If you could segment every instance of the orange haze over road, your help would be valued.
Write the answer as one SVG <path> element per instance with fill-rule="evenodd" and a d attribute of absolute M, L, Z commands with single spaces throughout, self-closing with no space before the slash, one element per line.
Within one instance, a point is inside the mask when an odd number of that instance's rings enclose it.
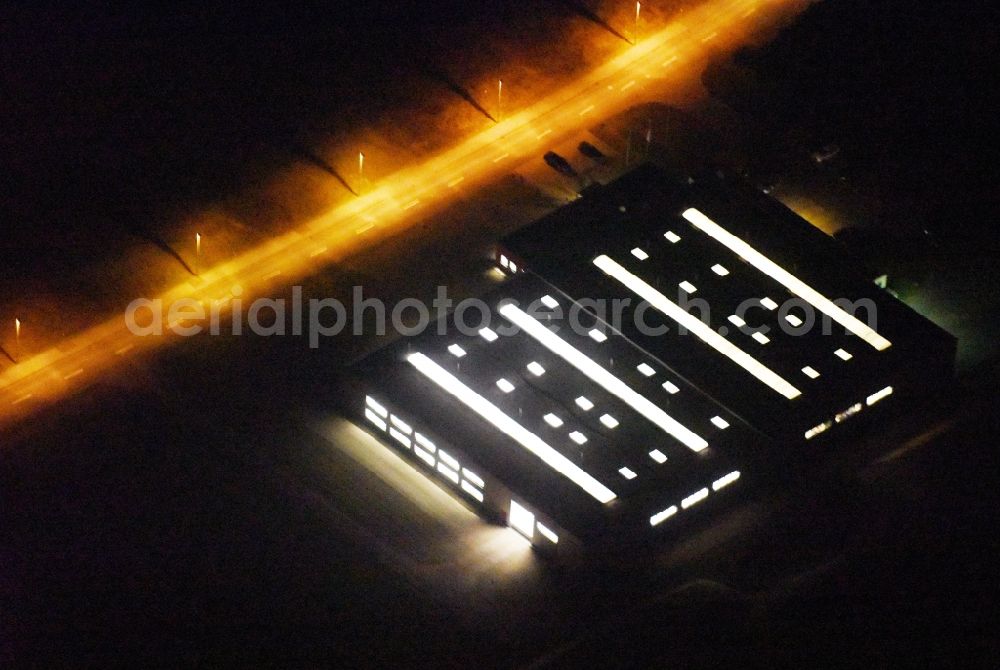
<path fill-rule="evenodd" d="M 709 50 L 733 49 L 740 44 L 740 30 L 770 26 L 802 8 L 802 0 L 710 0 L 697 8 L 688 10 L 659 31 L 642 36 L 637 46 L 628 46 L 608 62 L 521 111 L 507 110 L 501 122 L 436 156 L 398 172 L 370 188 L 364 195 L 229 261 L 205 270 L 197 277 L 150 298 L 160 298 L 165 306 L 185 297 L 201 302 L 207 315 L 214 303 L 224 310 L 233 297 L 233 287 L 240 286 L 244 302 L 264 296 L 271 280 L 288 284 L 309 275 L 328 264 L 413 224 L 427 207 L 445 205 L 459 193 L 511 171 L 529 159 L 538 159 L 554 142 L 642 101 L 639 84 L 656 77 L 699 77 L 698 59 Z M 116 316 L 6 369 L 0 377 L 0 425 L 23 417 L 118 366 L 129 357 L 182 339 L 165 328 L 163 336 L 138 337 L 128 330 L 122 314 Z"/>

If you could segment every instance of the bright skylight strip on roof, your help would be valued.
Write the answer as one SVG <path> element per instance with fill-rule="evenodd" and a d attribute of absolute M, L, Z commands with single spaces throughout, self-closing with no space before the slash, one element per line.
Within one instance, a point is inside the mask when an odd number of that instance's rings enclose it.
<path fill-rule="evenodd" d="M 619 424 L 618 420 L 609 414 L 605 414 L 600 417 L 600 422 L 607 427 L 612 429 L 616 428 Z"/>
<path fill-rule="evenodd" d="M 888 386 L 866 397 L 866 405 L 870 406 L 885 398 L 893 392 L 893 386 Z"/>
<path fill-rule="evenodd" d="M 692 294 L 696 292 L 697 288 L 692 284 L 688 281 L 684 281 L 680 282 L 678 286 L 688 294 Z"/>
<path fill-rule="evenodd" d="M 834 423 L 832 420 L 828 420 L 808 430 L 804 433 L 805 439 L 808 440 L 825 431 L 832 427 Z"/>
<path fill-rule="evenodd" d="M 863 322 L 845 311 L 814 289 L 763 255 L 746 242 L 724 229 L 697 209 L 689 208 L 681 215 L 694 226 L 725 246 L 763 273 L 770 277 L 817 309 L 826 314 L 879 351 L 886 349 L 892 345 L 889 341 Z"/>
<path fill-rule="evenodd" d="M 681 505 L 682 509 L 687 509 L 708 497 L 709 491 L 707 487 L 705 487 L 681 500 Z"/>
<path fill-rule="evenodd" d="M 549 295 L 544 295 L 540 300 L 544 306 L 550 309 L 554 309 L 559 306 L 559 303 L 553 298 Z"/>
<path fill-rule="evenodd" d="M 706 324 L 680 307 L 655 288 L 627 270 L 608 256 L 602 255 L 594 259 L 593 263 L 601 270 L 624 285 L 655 308 L 674 320 L 707 344 L 740 366 L 759 380 L 777 392 L 790 399 L 800 396 L 800 391 L 773 371 L 745 352 L 731 343 Z"/>
<path fill-rule="evenodd" d="M 706 441 L 671 417 L 667 413 L 588 357 L 513 304 L 507 303 L 500 308 L 500 313 L 548 349 L 565 360 L 594 382 L 623 401 L 644 417 L 681 442 L 690 449 L 697 452 L 705 449 L 708 445 Z"/>
<path fill-rule="evenodd" d="M 740 471 L 733 471 L 716 480 L 712 484 L 712 490 L 717 491 L 731 484 L 740 478 Z"/>
<path fill-rule="evenodd" d="M 522 426 L 486 399 L 474 391 L 453 375 L 422 353 L 412 353 L 407 358 L 408 362 L 430 380 L 529 451 L 538 457 L 550 467 L 566 477 L 600 502 L 606 503 L 616 498 L 616 494 L 536 435 Z"/>
<path fill-rule="evenodd" d="M 655 526 L 661 523 L 665 520 L 671 517 L 677 513 L 678 509 L 675 504 L 666 509 L 651 516 L 650 519 L 650 525 Z"/>

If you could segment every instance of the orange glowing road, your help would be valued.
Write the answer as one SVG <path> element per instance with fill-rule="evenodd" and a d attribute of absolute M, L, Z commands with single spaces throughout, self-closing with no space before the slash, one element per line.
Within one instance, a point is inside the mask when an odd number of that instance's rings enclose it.
<path fill-rule="evenodd" d="M 665 76 L 697 76 L 699 72 L 682 72 L 685 62 L 701 56 L 707 50 L 737 45 L 732 36 L 743 28 L 768 26 L 802 7 L 802 0 L 712 0 L 686 13 L 659 32 L 648 35 L 599 68 L 523 110 L 507 114 L 501 123 L 422 163 L 397 172 L 366 194 L 298 228 L 159 295 L 165 305 L 185 297 L 202 302 L 207 313 L 215 301 L 228 306 L 234 286 L 242 287 L 244 301 L 266 295 L 271 281 L 287 285 L 327 264 L 331 256 L 343 257 L 414 222 L 425 208 L 441 206 L 454 198 L 459 189 L 468 189 L 509 172 L 528 159 L 539 158 L 550 144 L 623 110 L 641 100 L 642 82 Z M 181 338 L 165 329 L 163 336 L 138 337 L 129 332 L 120 315 L 8 368 L 0 377 L 0 424 L 22 416 L 74 388 L 83 387 L 103 372 L 141 353 Z"/>

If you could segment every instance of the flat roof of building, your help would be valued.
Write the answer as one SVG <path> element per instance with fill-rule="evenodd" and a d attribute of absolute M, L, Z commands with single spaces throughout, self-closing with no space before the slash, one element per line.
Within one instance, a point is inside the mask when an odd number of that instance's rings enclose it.
<path fill-rule="evenodd" d="M 606 186 L 593 188 L 577 201 L 504 239 L 500 249 L 525 271 L 537 274 L 575 298 L 610 305 L 618 301 L 632 301 L 622 311 L 622 333 L 756 427 L 774 437 L 796 437 L 923 366 L 930 382 L 952 366 L 955 339 L 864 278 L 847 257 L 841 244 L 812 227 L 789 210 L 735 177 L 713 174 L 686 184 L 672 181 L 660 170 L 647 164 Z M 637 306 L 646 303 L 637 320 Z M 859 307 L 855 318 L 850 305 Z"/>
<path fill-rule="evenodd" d="M 657 168 L 644 165 L 607 186 L 590 188 L 583 197 L 502 241 L 494 257 L 505 278 L 477 307 L 456 310 L 417 336 L 402 338 L 358 364 L 368 384 L 365 417 L 395 445 L 414 456 L 414 461 L 457 492 L 507 515 L 515 528 L 521 515 L 555 536 L 541 518 L 583 541 L 643 537 L 669 518 L 687 516 L 690 507 L 731 494 L 735 482 L 803 452 L 803 444 L 894 394 L 918 391 L 951 372 L 955 340 L 855 271 L 838 243 L 737 178 L 717 174 L 679 184 Z M 502 485 L 502 501 L 488 499 Z M 522 500 L 541 516 L 523 512 Z"/>
<path fill-rule="evenodd" d="M 453 313 L 440 329 L 433 327 L 419 337 L 403 339 L 362 362 L 366 377 L 376 382 L 380 399 L 422 419 L 424 433 L 456 446 L 524 500 L 528 500 L 580 538 L 639 527 L 648 532 L 651 517 L 740 469 L 738 464 L 766 438 L 666 366 L 586 311 L 575 310 L 578 329 L 566 322 L 574 303 L 564 294 L 533 275 L 522 274 L 507 281 L 483 300 L 492 315 L 487 330 L 459 332 Z"/>

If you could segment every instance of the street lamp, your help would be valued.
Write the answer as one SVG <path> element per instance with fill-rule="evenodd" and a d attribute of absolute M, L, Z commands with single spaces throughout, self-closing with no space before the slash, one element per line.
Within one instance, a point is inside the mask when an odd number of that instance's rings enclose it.
<path fill-rule="evenodd" d="M 20 342 L 21 322 L 19 318 L 15 318 L 15 361 L 20 360 Z"/>
<path fill-rule="evenodd" d="M 637 44 L 639 35 L 638 30 L 639 24 L 639 20 L 641 8 L 641 2 L 637 1 L 636 3 L 635 18 L 634 22 L 633 39 L 633 44 Z"/>
<path fill-rule="evenodd" d="M 201 237 L 200 233 L 196 233 L 196 249 L 195 268 L 194 275 L 200 275 L 200 267 L 201 245 Z"/>
<path fill-rule="evenodd" d="M 497 117 L 497 121 L 502 120 L 502 79 L 498 79 L 498 93 L 497 100 L 498 98 Z"/>
<path fill-rule="evenodd" d="M 358 157 L 358 164 L 359 184 L 358 191 L 360 195 L 363 190 L 364 186 L 364 162 L 365 156 L 363 152 L 359 152 Z"/>

